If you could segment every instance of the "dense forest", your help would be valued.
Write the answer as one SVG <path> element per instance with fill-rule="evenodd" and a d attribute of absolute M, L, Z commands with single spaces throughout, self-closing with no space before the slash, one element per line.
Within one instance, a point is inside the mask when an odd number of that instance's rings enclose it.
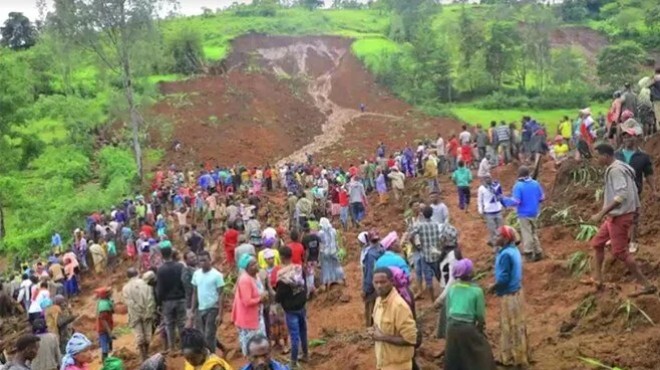
<path fill-rule="evenodd" d="M 171 6 L 174 0 L 136 0 L 130 1 L 56 0 L 54 9 L 42 8 L 40 19 L 30 20 L 20 13 L 9 13 L 1 27 L 0 79 L 0 205 L 2 223 L 0 251 L 25 254 L 47 251 L 51 233 L 56 230 L 66 236 L 92 210 L 106 208 L 123 199 L 149 180 L 149 170 L 160 161 L 163 151 L 154 145 L 149 133 L 156 132 L 166 143 L 172 123 L 149 115 L 149 106 L 161 98 L 157 82 L 184 79 L 207 71 L 231 53 L 230 40 L 248 32 L 295 35 L 339 35 L 355 39 L 352 50 L 383 85 L 427 114 L 455 116 L 470 123 L 495 119 L 518 119 L 523 112 L 531 112 L 551 125 L 562 116 L 588 104 L 603 109 L 613 91 L 650 73 L 660 46 L 660 3 L 653 0 L 569 0 L 553 7 L 529 1 L 489 0 L 477 5 L 458 4 L 442 6 L 430 0 L 380 0 L 365 4 L 350 0 L 334 0 L 330 9 L 321 9 L 318 0 L 282 1 L 254 0 L 252 5 L 237 5 L 221 10 L 204 9 L 202 15 L 156 17 L 162 4 Z"/>

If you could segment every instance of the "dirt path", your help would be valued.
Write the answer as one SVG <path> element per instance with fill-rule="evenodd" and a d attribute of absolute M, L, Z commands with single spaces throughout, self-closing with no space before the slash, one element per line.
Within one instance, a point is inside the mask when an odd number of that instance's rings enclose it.
<path fill-rule="evenodd" d="M 286 71 L 292 62 L 296 65 L 296 73 L 300 76 L 305 76 L 309 79 L 307 91 L 312 99 L 313 103 L 326 118 L 322 126 L 322 133 L 314 137 L 313 141 L 278 161 L 278 166 L 291 162 L 305 162 L 307 154 L 315 154 L 337 143 L 342 137 L 345 125 L 355 119 L 363 116 L 374 117 L 391 120 L 398 120 L 403 118 L 395 115 L 371 112 L 362 112 L 357 109 L 342 107 L 331 100 L 330 96 L 332 92 L 332 81 L 334 76 L 348 51 L 348 47 L 340 46 L 332 46 L 320 40 L 316 42 L 299 42 L 286 46 L 256 49 L 256 52 L 267 62 L 274 73 L 282 78 L 290 77 Z M 321 58 L 330 62 L 322 73 L 315 77 L 310 62 L 312 56 Z M 318 69 L 318 65 L 313 67 Z"/>

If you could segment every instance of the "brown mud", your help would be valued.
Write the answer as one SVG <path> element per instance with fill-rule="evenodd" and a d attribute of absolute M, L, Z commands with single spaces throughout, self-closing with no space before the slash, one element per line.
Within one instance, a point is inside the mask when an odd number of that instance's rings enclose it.
<path fill-rule="evenodd" d="M 167 148 L 165 161 L 183 165 L 198 164 L 205 161 L 228 165 L 238 161 L 251 165 L 301 159 L 305 152 L 313 153 L 320 161 L 344 166 L 374 155 L 378 141 L 384 141 L 390 151 L 419 139 L 434 138 L 439 131 L 446 137 L 461 126 L 456 121 L 422 116 L 379 86 L 349 50 L 350 41 L 333 37 L 274 37 L 251 35 L 237 39 L 227 63 L 229 71 L 226 75 L 203 77 L 189 81 L 163 84 L 161 89 L 171 97 L 156 105 L 153 111 L 174 121 L 174 137 L 183 143 L 183 150 L 177 153 Z M 577 357 L 584 356 L 627 369 L 644 370 L 658 369 L 660 361 L 660 328 L 650 323 L 640 312 L 644 311 L 654 323 L 660 322 L 660 300 L 656 295 L 628 300 L 624 297 L 636 289 L 633 280 L 617 262 L 607 266 L 606 278 L 612 287 L 596 295 L 593 287 L 580 282 L 587 276 L 574 276 L 566 267 L 567 261 L 576 250 L 591 254 L 589 243 L 575 241 L 576 228 L 554 222 L 541 229 L 540 236 L 547 259 L 524 266 L 524 288 L 529 339 L 535 370 L 571 370 L 588 368 Z M 360 296 L 361 273 L 358 262 L 357 229 L 342 235 L 348 254 L 344 265 L 348 285 L 321 293 L 308 304 L 309 339 L 322 339 L 326 342 L 312 349 L 312 361 L 302 369 L 375 369 L 373 346 L 363 325 L 363 306 Z M 443 198 L 450 210 L 452 221 L 460 230 L 459 242 L 465 256 L 474 260 L 477 271 L 487 271 L 480 283 L 485 287 L 492 282 L 492 252 L 486 244 L 486 229 L 473 204 L 468 212 L 459 211 L 455 187 L 443 176 L 441 183 Z M 561 173 L 556 184 L 557 172 L 548 160 L 542 167 L 540 180 L 549 196 L 547 207 L 558 209 L 572 205 L 580 215 L 589 215 L 601 205 L 594 199 L 595 183 L 581 190 Z M 427 298 L 417 304 L 424 340 L 417 356 L 422 369 L 436 369 L 442 367 L 443 342 L 434 338 L 437 313 Z M 657 205 L 646 192 L 644 197 L 645 215 L 642 221 L 642 248 L 638 256 L 644 270 L 657 285 L 659 253 L 652 238 L 660 228 Z M 403 232 L 404 205 L 379 205 L 372 198 L 363 228 L 375 227 L 383 234 L 393 230 Z M 236 368 L 245 363 L 238 350 L 236 329 L 231 325 L 228 302 L 219 335 L 230 350 L 227 357 Z M 488 295 L 486 333 L 496 353 L 499 344 L 499 299 Z M 118 337 L 116 350 L 136 366 L 135 346 L 130 331 Z M 516 180 L 516 164 L 495 169 L 494 173 L 508 194 Z M 427 198 L 422 180 L 408 181 L 405 201 Z M 282 193 L 269 196 L 273 220 L 284 214 Z M 74 307 L 85 315 L 93 315 L 93 300 L 85 296 Z M 657 136 L 649 144 L 655 163 L 660 164 L 660 147 Z M 103 277 L 91 277 L 86 281 L 85 292 L 105 281 Z M 93 336 L 93 321 L 81 317 L 78 325 Z M 215 126 L 206 125 L 211 115 L 225 120 Z M 170 360 L 170 369 L 181 369 L 182 358 Z M 367 111 L 363 113 L 357 108 L 361 102 L 367 105 Z M 637 306 L 626 313 L 628 301 Z M 118 315 L 118 322 L 125 322 L 125 315 Z M 113 276 L 123 280 L 122 272 Z M 477 185 L 472 190 L 475 202 Z"/>

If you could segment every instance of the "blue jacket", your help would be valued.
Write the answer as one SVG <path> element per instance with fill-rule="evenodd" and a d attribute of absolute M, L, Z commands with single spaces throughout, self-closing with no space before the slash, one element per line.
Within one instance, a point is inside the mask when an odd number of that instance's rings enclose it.
<path fill-rule="evenodd" d="M 509 244 L 498 251 L 495 261 L 495 290 L 497 295 L 501 296 L 518 292 L 521 289 L 523 269 L 522 264 L 522 257 L 518 248 L 513 244 Z"/>
<path fill-rule="evenodd" d="M 268 368 L 272 370 L 289 370 L 289 367 L 278 362 L 274 360 L 270 360 L 269 366 Z M 248 364 L 241 368 L 241 370 L 252 370 L 255 368 L 250 364 Z"/>
<path fill-rule="evenodd" d="M 375 269 L 375 265 L 377 260 L 384 254 L 383 248 L 379 244 L 376 246 L 369 246 L 364 258 L 363 271 L 363 292 L 367 295 L 372 294 L 375 290 L 373 283 L 373 273 Z"/>
<path fill-rule="evenodd" d="M 542 187 L 537 181 L 530 178 L 519 178 L 516 182 L 512 190 L 512 197 L 504 200 L 504 203 L 506 207 L 517 206 L 517 213 L 518 217 L 527 218 L 533 218 L 538 216 L 540 211 L 540 205 L 544 198 L 544 193 Z"/>

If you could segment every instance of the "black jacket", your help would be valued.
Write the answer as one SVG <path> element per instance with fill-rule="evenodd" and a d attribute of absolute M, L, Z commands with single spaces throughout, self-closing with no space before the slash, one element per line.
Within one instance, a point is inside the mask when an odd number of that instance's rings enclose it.
<path fill-rule="evenodd" d="M 305 287 L 294 290 L 291 286 L 282 282 L 278 282 L 276 286 L 276 294 L 275 298 L 276 302 L 281 304 L 284 311 L 286 312 L 299 311 L 305 308 L 306 303 L 307 299 L 307 292 Z"/>

